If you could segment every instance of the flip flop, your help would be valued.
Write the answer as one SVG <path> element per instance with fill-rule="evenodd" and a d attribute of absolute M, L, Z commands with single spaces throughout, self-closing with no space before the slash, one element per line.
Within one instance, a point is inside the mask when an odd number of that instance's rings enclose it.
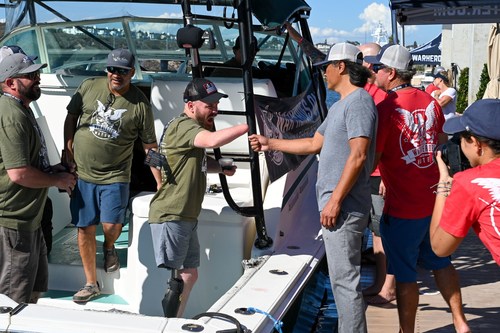
<path fill-rule="evenodd" d="M 395 296 L 390 298 L 387 298 L 380 295 L 375 295 L 373 296 L 365 297 L 367 304 L 372 305 L 381 305 L 389 303 L 395 300 L 396 298 Z"/>

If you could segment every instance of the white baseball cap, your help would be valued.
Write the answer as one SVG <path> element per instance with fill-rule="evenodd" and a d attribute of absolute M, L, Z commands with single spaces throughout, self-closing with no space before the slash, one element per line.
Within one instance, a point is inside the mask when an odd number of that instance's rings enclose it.
<path fill-rule="evenodd" d="M 314 66 L 318 66 L 334 61 L 345 60 L 357 63 L 362 65 L 363 57 L 362 53 L 355 45 L 348 43 L 344 42 L 342 43 L 338 43 L 334 45 L 330 48 L 329 52 L 324 61 L 319 62 L 314 64 Z"/>
<path fill-rule="evenodd" d="M 389 67 L 401 70 L 406 70 L 411 69 L 412 65 L 412 61 L 411 54 L 406 48 L 400 45 L 396 44 L 386 44 L 376 56 L 368 56 L 364 58 L 365 62 L 373 64 L 382 64 Z"/>

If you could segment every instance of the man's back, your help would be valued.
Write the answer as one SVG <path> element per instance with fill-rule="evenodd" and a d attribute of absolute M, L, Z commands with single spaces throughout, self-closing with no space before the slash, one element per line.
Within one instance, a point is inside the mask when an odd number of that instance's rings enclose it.
<path fill-rule="evenodd" d="M 438 181 L 439 173 L 433 158 L 433 152 L 438 142 L 444 121 L 441 108 L 430 95 L 415 88 L 409 88 L 390 93 L 386 99 L 378 105 L 379 115 L 379 122 L 377 140 L 377 152 L 382 154 L 379 165 L 383 180 L 387 188 L 386 202 L 384 212 L 396 217 L 412 219 L 431 216 L 434 203 L 434 196 L 431 187 Z"/>

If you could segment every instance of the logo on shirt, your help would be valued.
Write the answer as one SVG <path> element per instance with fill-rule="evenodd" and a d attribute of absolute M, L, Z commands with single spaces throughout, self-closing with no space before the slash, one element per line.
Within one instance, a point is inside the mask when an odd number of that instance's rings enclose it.
<path fill-rule="evenodd" d="M 401 136 L 400 137 L 400 148 L 403 155 L 402 158 L 406 164 L 413 164 L 419 168 L 426 168 L 434 164 L 433 153 L 436 146 L 437 138 L 437 122 L 434 103 L 432 102 L 424 109 L 418 109 L 412 112 L 401 108 L 395 108 L 400 115 Z"/>
<path fill-rule="evenodd" d="M 110 139 L 116 139 L 119 135 L 120 131 L 120 127 L 123 114 L 128 110 L 126 109 L 115 109 L 109 106 L 104 105 L 103 103 L 98 100 L 97 101 L 98 106 L 96 110 L 92 115 L 92 118 L 89 126 L 89 130 L 99 139 L 107 140 Z"/>
<path fill-rule="evenodd" d="M 500 198 L 500 179 L 496 178 L 477 178 L 471 181 L 472 183 L 480 185 L 484 189 L 488 190 L 491 197 L 488 201 L 482 198 L 478 199 L 482 201 L 488 206 L 490 206 L 490 220 L 493 228 L 499 237 L 500 236 L 500 232 L 496 223 L 495 216 L 495 211 L 500 212 L 500 206 L 499 208 Z"/>

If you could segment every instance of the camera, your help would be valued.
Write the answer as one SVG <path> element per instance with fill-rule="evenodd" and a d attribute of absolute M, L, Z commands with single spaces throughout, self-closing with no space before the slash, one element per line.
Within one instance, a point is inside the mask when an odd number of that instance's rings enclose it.
<path fill-rule="evenodd" d="M 441 151 L 441 156 L 443 161 L 449 168 L 449 173 L 451 177 L 456 173 L 471 168 L 471 166 L 468 160 L 462 151 L 460 145 L 460 137 L 458 133 L 453 135 L 451 139 L 445 143 L 436 147 L 434 153 L 434 157 L 438 151 Z"/>

